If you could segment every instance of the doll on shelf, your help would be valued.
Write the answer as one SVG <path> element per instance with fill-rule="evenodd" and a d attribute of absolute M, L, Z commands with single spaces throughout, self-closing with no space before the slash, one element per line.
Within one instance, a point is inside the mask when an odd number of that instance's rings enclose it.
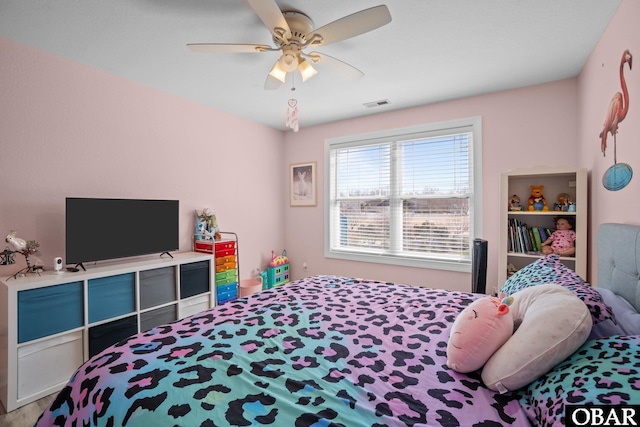
<path fill-rule="evenodd" d="M 556 229 L 548 239 L 541 244 L 543 254 L 556 254 L 562 256 L 573 256 L 575 253 L 575 246 L 576 234 L 573 230 L 573 218 L 560 216 L 555 218 Z"/>

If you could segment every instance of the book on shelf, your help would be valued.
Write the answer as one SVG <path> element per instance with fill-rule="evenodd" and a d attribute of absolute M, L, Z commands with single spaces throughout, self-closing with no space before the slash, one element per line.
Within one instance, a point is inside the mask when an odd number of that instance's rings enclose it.
<path fill-rule="evenodd" d="M 547 237 L 549 235 L 549 230 L 539 227 L 529 227 L 521 221 L 512 217 L 508 223 L 508 248 L 510 252 L 530 254 L 539 254 L 542 250 L 542 242 L 546 241 Z"/>
<path fill-rule="evenodd" d="M 540 252 L 541 250 L 542 252 L 542 244 L 544 241 L 541 235 L 540 228 L 536 227 L 531 228 L 535 243 L 536 251 Z"/>
<path fill-rule="evenodd" d="M 531 250 L 536 252 L 540 250 L 538 245 L 537 238 L 539 241 L 539 235 L 537 235 L 537 229 L 536 231 L 533 227 L 528 229 L 529 234 L 531 243 Z"/>
<path fill-rule="evenodd" d="M 540 235 L 541 243 L 545 242 L 548 238 L 549 236 L 547 233 L 547 229 L 540 227 L 538 230 Z"/>

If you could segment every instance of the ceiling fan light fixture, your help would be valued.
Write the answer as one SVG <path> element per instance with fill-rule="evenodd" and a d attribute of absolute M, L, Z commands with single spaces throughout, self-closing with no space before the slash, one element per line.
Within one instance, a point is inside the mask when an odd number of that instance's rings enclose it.
<path fill-rule="evenodd" d="M 306 59 L 301 59 L 300 63 L 299 64 L 299 70 L 301 74 L 302 78 L 302 81 L 305 82 L 309 79 L 317 74 L 317 72 Z"/>
<path fill-rule="evenodd" d="M 291 72 L 295 71 L 298 66 L 298 57 L 296 53 L 292 50 L 285 50 L 282 55 L 278 62 L 281 68 L 286 72 Z"/>
<path fill-rule="evenodd" d="M 280 62 L 276 62 L 276 63 L 273 67 L 269 73 L 269 75 L 277 79 L 283 83 L 285 83 L 286 79 L 287 71 L 286 71 L 280 66 Z"/>

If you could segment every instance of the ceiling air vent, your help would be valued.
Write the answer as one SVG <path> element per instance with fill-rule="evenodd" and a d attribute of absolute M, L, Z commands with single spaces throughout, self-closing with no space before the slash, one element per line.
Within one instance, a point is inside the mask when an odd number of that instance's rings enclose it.
<path fill-rule="evenodd" d="M 390 104 L 390 101 L 388 99 L 384 99 L 382 100 L 365 103 L 363 105 L 368 108 L 372 108 L 386 105 Z"/>

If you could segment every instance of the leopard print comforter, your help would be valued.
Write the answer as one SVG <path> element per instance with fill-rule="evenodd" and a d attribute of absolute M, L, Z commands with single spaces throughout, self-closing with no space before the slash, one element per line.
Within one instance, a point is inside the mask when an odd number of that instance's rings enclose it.
<path fill-rule="evenodd" d="M 397 284 L 330 276 L 315 276 L 256 294 L 136 335 L 105 350 L 82 365 L 38 421 L 37 426 L 173 426 L 196 427 L 233 426 L 313 427 L 328 426 L 530 426 L 517 394 L 498 394 L 483 386 L 479 373 L 461 374 L 446 368 L 446 349 L 450 328 L 457 314 L 478 296 L 472 294 L 422 288 Z"/>

